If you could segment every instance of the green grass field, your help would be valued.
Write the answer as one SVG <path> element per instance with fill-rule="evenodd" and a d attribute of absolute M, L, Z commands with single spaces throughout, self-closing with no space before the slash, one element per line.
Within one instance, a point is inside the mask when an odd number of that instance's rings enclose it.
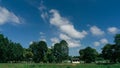
<path fill-rule="evenodd" d="M 1 63 L 0 66 L 0 68 L 120 68 L 120 64 L 104 65 L 90 64 L 28 64 L 24 63 L 26 64 L 14 63 L 13 64 L 7 63 Z"/>

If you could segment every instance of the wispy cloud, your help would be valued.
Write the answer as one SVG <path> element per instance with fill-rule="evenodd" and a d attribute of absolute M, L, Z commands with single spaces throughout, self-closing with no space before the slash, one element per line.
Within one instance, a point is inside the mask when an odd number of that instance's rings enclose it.
<path fill-rule="evenodd" d="M 46 38 L 45 33 L 44 32 L 40 32 L 40 41 L 47 41 Z"/>
<path fill-rule="evenodd" d="M 86 33 L 88 32 L 84 30 L 80 31 L 76 30 L 74 26 L 71 21 L 66 18 L 62 16 L 61 15 L 58 10 L 54 9 L 48 10 L 46 6 L 43 5 L 43 1 L 41 1 L 39 9 L 41 13 L 41 17 L 45 22 L 49 22 L 50 24 L 54 26 L 58 29 L 59 29 L 59 37 L 55 37 L 51 38 L 51 40 L 53 44 L 56 43 L 61 39 L 62 40 L 66 40 L 68 43 L 70 48 L 71 47 L 77 47 L 81 45 L 80 42 L 81 39 L 85 38 L 88 33 Z"/>
<path fill-rule="evenodd" d="M 59 38 L 62 39 L 66 40 L 68 43 L 70 48 L 71 47 L 78 47 L 82 44 L 80 44 L 80 40 L 84 38 L 85 36 L 86 38 L 87 32 L 84 30 L 81 31 L 81 32 L 75 29 L 74 26 L 71 21 L 70 21 L 66 18 L 61 16 L 58 10 L 52 9 L 50 11 L 51 15 L 50 20 L 50 24 L 51 24 L 57 27 L 60 31 L 60 33 Z"/>
<path fill-rule="evenodd" d="M 5 8 L 0 6 L 0 25 L 11 22 L 16 24 L 20 24 L 20 20 L 18 16 L 17 16 L 12 12 L 11 12 Z"/>
<path fill-rule="evenodd" d="M 41 18 L 45 21 L 43 22 L 47 22 L 49 18 L 48 12 L 46 6 L 43 5 L 43 1 L 41 1 L 40 6 L 38 9 L 39 9 L 41 13 Z"/>
<path fill-rule="evenodd" d="M 77 39 L 75 38 L 80 39 L 84 38 L 87 34 L 87 32 L 85 30 L 81 31 L 81 32 L 75 29 L 74 26 L 75 25 L 72 25 L 70 21 L 67 19 L 61 16 L 59 12 L 57 10 L 53 9 L 49 11 L 51 12 L 49 13 L 52 13 L 52 17 L 50 19 L 50 23 L 55 26 L 59 28 L 61 32 L 65 33 L 66 34 L 71 37 Z"/>

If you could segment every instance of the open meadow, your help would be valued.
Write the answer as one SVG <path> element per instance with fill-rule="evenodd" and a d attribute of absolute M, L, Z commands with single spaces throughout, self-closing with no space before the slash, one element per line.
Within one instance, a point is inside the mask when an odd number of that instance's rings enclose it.
<path fill-rule="evenodd" d="M 24 63 L 26 64 L 19 63 L 15 63 L 9 64 L 11 63 L 2 63 L 1 65 L 0 63 L 0 68 L 120 68 L 120 64 L 104 65 L 90 64 L 34 64 L 32 63 L 33 64 L 28 64 Z"/>

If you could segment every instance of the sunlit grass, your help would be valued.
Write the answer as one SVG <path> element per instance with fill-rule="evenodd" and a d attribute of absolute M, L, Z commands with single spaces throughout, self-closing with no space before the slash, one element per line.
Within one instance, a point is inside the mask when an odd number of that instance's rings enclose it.
<path fill-rule="evenodd" d="M 0 68 L 120 68 L 120 64 L 104 65 L 90 64 L 43 64 L 37 63 L 39 64 L 31 63 L 27 64 L 29 63 L 1 63 L 0 66 Z"/>

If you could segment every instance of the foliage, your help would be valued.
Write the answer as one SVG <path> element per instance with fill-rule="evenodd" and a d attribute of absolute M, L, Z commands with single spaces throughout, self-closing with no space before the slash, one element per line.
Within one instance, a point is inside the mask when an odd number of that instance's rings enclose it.
<path fill-rule="evenodd" d="M 6 62 L 13 61 L 18 62 L 16 61 L 21 61 L 23 57 L 23 50 L 22 46 L 18 43 L 15 43 L 11 41 L 6 38 L 1 34 L 0 35 L 0 62 Z"/>
<path fill-rule="evenodd" d="M 81 49 L 79 52 L 80 56 L 81 59 L 87 63 L 89 63 L 94 62 L 98 54 L 96 50 L 90 47 L 86 47 L 85 49 Z"/>
<path fill-rule="evenodd" d="M 47 49 L 47 45 L 46 42 L 42 41 L 38 42 L 33 42 L 30 46 L 31 51 L 32 49 L 33 57 L 33 61 L 37 63 L 38 63 L 45 60 L 44 59 L 44 58 L 46 54 L 48 47 Z"/>
<path fill-rule="evenodd" d="M 111 63 L 115 63 L 120 62 L 120 34 L 116 34 L 115 38 L 114 42 L 115 40 L 115 44 L 106 44 L 102 49 L 102 54 L 104 59 L 110 60 Z"/>
<path fill-rule="evenodd" d="M 61 63 L 63 60 L 67 60 L 68 58 L 68 53 L 69 51 L 67 42 L 64 40 L 63 39 L 60 43 L 56 43 L 54 46 L 53 51 L 54 57 L 55 55 L 55 60 L 57 63 Z"/>

